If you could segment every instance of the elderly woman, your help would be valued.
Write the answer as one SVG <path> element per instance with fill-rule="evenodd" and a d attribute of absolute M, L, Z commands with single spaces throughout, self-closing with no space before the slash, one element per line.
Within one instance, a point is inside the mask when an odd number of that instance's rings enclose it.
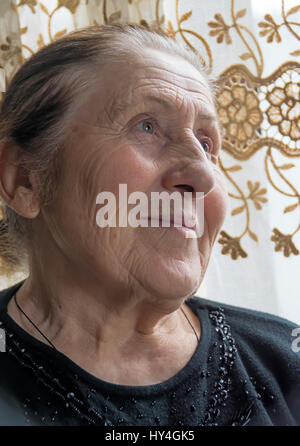
<path fill-rule="evenodd" d="M 212 82 L 196 55 L 161 32 L 129 24 L 87 28 L 73 33 L 43 48 L 21 67 L 12 80 L 3 100 L 0 118 L 0 190 L 6 214 L 1 227 L 2 255 L 12 262 L 28 262 L 29 278 L 0 293 L 0 323 L 6 338 L 6 351 L 1 354 L 0 385 L 0 424 L 63 425 L 147 425 L 151 426 L 242 425 L 300 425 L 300 356 L 292 346 L 294 324 L 281 318 L 200 298 L 194 295 L 205 274 L 213 246 L 226 214 L 227 194 L 224 179 L 216 164 L 221 142 Z M 174 224 L 174 215 L 168 228 L 159 214 L 155 225 L 98 225 L 97 218 L 99 208 L 98 193 L 107 192 L 118 198 L 120 185 L 126 185 L 128 193 L 141 192 L 150 199 L 152 192 L 191 192 L 194 201 L 197 192 L 202 194 L 203 227 L 199 236 L 195 236 L 200 225 L 200 212 L 192 225 L 184 213 L 181 227 Z M 120 204 L 114 213 L 121 214 Z"/>

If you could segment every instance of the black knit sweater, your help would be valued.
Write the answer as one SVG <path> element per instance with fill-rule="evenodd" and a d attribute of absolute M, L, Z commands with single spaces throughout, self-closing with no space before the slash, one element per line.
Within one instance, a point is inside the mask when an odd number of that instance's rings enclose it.
<path fill-rule="evenodd" d="M 23 425 L 70 426 L 93 425 L 120 426 L 157 426 L 300 425 L 300 353 L 295 335 L 297 326 L 288 320 L 265 313 L 223 304 L 194 296 L 185 301 L 199 318 L 201 326 L 201 339 L 195 352 L 185 367 L 173 377 L 159 384 L 143 386 L 129 386 L 113 384 L 94 377 L 58 351 L 34 338 L 16 324 L 7 313 L 7 303 L 23 282 L 12 287 L 0 292 L 0 327 L 6 338 L 6 351 L 0 354 L 0 425 Z"/>

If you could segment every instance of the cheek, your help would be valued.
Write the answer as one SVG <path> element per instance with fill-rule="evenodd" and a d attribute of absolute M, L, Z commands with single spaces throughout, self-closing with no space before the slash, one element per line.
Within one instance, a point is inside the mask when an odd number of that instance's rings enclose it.
<path fill-rule="evenodd" d="M 208 226 L 209 233 L 210 235 L 215 234 L 221 228 L 226 217 L 227 212 L 229 204 L 228 194 L 225 182 L 224 180 L 218 182 L 214 190 L 205 197 L 204 202 L 205 221 Z"/>
<path fill-rule="evenodd" d="M 134 148 L 136 147 L 126 144 L 118 150 L 116 150 L 109 161 L 109 166 L 111 189 L 108 190 L 114 190 L 119 187 L 119 184 L 126 184 L 127 186 L 128 193 L 139 191 L 146 191 L 152 183 L 155 176 L 155 164 L 152 159 L 146 157 L 141 153 Z"/>
<path fill-rule="evenodd" d="M 155 166 L 153 161 L 147 160 L 131 146 L 118 144 L 118 146 L 107 146 L 99 153 L 96 152 L 82 160 L 82 165 L 79 171 L 78 186 L 78 194 L 80 203 L 81 215 L 77 218 L 83 222 L 85 219 L 84 215 L 89 217 L 89 223 L 84 226 L 88 228 L 89 234 L 93 234 L 96 218 L 98 213 L 103 206 L 96 201 L 98 194 L 105 192 L 112 192 L 115 198 L 116 222 L 119 222 L 119 208 L 120 198 L 119 193 L 120 189 L 119 185 L 127 185 L 127 198 L 132 192 L 141 191 L 146 191 L 153 182 L 155 175 Z M 115 240 L 125 233 L 124 228 L 118 235 L 118 228 L 114 228 L 110 231 L 104 231 L 105 237 L 111 232 Z M 103 203 L 107 209 L 108 202 Z M 131 205 L 128 204 L 127 209 L 129 210 Z M 97 234 L 99 237 L 99 231 L 97 230 Z M 103 150 L 105 154 L 103 157 Z"/>

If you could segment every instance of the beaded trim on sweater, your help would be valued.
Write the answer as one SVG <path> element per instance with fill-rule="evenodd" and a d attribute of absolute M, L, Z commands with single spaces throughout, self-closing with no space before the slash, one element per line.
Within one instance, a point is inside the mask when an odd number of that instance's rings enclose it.
<path fill-rule="evenodd" d="M 55 406 L 51 416 L 51 423 L 59 420 L 60 411 L 65 417 L 67 412 L 78 418 L 83 424 L 110 426 L 115 425 L 110 418 L 110 396 L 103 395 L 105 403 L 101 408 L 93 406 L 93 396 L 98 392 L 89 386 L 85 398 L 79 397 L 76 388 L 66 388 L 61 378 L 54 371 L 37 362 L 35 357 L 28 352 L 14 333 L 6 332 L 7 342 L 7 352 L 23 367 L 27 369 L 35 376 L 36 382 L 49 392 L 49 399 L 46 403 L 47 407 Z M 231 371 L 235 363 L 237 350 L 234 339 L 230 331 L 230 327 L 226 322 L 223 308 L 209 311 L 209 318 L 219 340 L 213 343 L 214 355 L 218 350 L 219 362 L 218 373 L 214 383 L 214 387 L 208 399 L 208 404 L 203 417 L 198 424 L 202 426 L 216 426 L 222 410 L 225 406 L 232 388 Z M 47 421 L 44 415 L 35 407 L 41 399 L 38 395 L 36 403 L 29 397 L 23 403 L 25 419 L 29 424 L 32 418 L 42 425 Z M 136 419 L 142 419 L 144 415 L 138 406 L 138 401 L 134 398 L 130 398 L 126 403 L 128 407 L 118 407 L 119 415 L 117 425 L 126 425 L 126 410 L 136 414 Z M 251 418 L 253 404 L 248 402 L 245 406 L 234 413 L 229 424 L 235 426 L 248 424 Z M 211 353 L 208 357 L 207 370 L 200 371 L 199 379 L 210 377 L 209 364 L 212 359 Z M 160 426 L 160 418 L 154 415 L 152 424 Z M 170 416 L 175 415 L 178 409 L 170 404 Z M 185 389 L 186 396 L 193 391 L 192 386 Z M 171 403 L 176 397 L 176 391 L 170 395 Z M 195 404 L 191 404 L 190 409 L 191 413 L 196 410 Z M 155 407 L 156 401 L 152 400 L 149 404 L 151 408 Z M 179 419 L 176 425 L 185 425 Z M 203 391 L 203 396 L 207 396 L 207 390 Z M 75 373 L 74 380 L 79 379 Z M 52 401 L 55 396 L 55 402 Z"/>

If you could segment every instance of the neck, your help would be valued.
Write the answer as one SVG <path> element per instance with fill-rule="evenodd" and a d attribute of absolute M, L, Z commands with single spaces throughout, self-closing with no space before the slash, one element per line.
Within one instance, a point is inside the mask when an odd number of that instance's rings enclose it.
<path fill-rule="evenodd" d="M 20 289 L 17 294 L 19 304 L 23 310 L 55 346 L 59 350 L 68 355 L 74 351 L 85 352 L 88 344 L 91 356 L 103 358 L 114 351 L 117 356 L 138 354 L 141 350 L 151 353 L 158 353 L 170 348 L 186 337 L 196 340 L 195 334 L 190 324 L 180 310 L 182 308 L 199 336 L 199 320 L 184 302 L 184 298 L 171 299 L 158 295 L 153 297 L 145 290 L 124 287 L 120 284 L 114 284 L 113 289 L 103 280 L 94 280 L 84 271 L 70 271 L 68 267 L 61 262 L 51 265 L 40 262 L 33 263 L 31 267 L 32 272 Z M 46 341 L 13 304 L 11 300 L 9 307 L 9 314 L 26 330 L 33 336 L 44 342 Z"/>

